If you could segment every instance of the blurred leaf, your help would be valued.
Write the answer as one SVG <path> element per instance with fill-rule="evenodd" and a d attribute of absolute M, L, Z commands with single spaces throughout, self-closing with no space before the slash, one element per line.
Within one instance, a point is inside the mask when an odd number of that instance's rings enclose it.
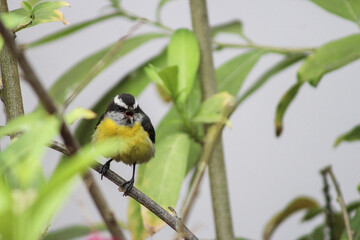
<path fill-rule="evenodd" d="M 347 211 L 350 213 L 355 210 L 357 210 L 360 206 L 360 201 L 356 201 L 349 203 L 346 207 Z"/>
<path fill-rule="evenodd" d="M 360 125 L 358 125 L 354 127 L 354 128 L 347 132 L 339 136 L 336 140 L 334 144 L 334 147 L 337 147 L 341 142 L 346 141 L 346 142 L 359 141 L 360 139 Z"/>
<path fill-rule="evenodd" d="M 179 93 L 178 102 L 181 103 L 185 103 L 186 100 L 193 87 L 200 59 L 200 51 L 196 36 L 190 30 L 186 29 L 179 29 L 173 33 L 172 37 L 171 37 L 167 52 L 168 56 L 168 66 L 178 66 L 178 83 L 177 92 Z"/>
<path fill-rule="evenodd" d="M 34 26 L 38 24 L 52 22 L 58 21 L 63 23 L 64 24 L 69 24 L 64 17 L 63 13 L 62 12 L 58 10 L 58 8 L 65 7 L 70 7 L 70 6 L 67 2 L 61 1 L 55 1 L 51 2 L 46 2 L 40 3 L 34 6 L 32 15 L 33 14 L 34 15 L 33 20 L 30 26 Z"/>
<path fill-rule="evenodd" d="M 280 136 L 282 132 L 283 128 L 283 118 L 288 107 L 292 101 L 293 101 L 297 94 L 299 90 L 302 85 L 302 82 L 296 82 L 282 97 L 279 102 L 277 106 L 275 120 L 276 136 Z"/>
<path fill-rule="evenodd" d="M 229 22 L 212 27 L 211 28 L 211 37 L 214 38 L 218 35 L 223 33 L 228 34 L 232 34 L 237 35 L 244 39 L 245 41 L 250 42 L 252 41 L 246 37 L 243 32 L 243 25 L 241 21 L 237 20 L 234 20 Z"/>
<path fill-rule="evenodd" d="M 243 94 L 241 94 L 239 99 L 236 103 L 240 104 L 250 96 L 262 87 L 269 79 L 275 75 L 291 66 L 299 61 L 303 59 L 307 56 L 307 54 L 301 53 L 297 54 L 294 54 L 288 55 L 282 60 L 270 68 L 255 81 Z"/>
<path fill-rule="evenodd" d="M 0 20 L 1 18 L 1 20 L 7 28 L 12 29 L 14 29 L 20 25 L 22 25 L 28 23 L 30 20 L 28 16 L 23 17 L 25 16 L 12 12 L 7 12 L 9 13 L 1 13 Z"/>
<path fill-rule="evenodd" d="M 9 122 L 8 125 L 0 129 L 1 134 L 18 132 L 21 130 L 26 129 L 27 131 L 18 137 L 2 151 L 0 153 L 0 175 L 5 174 L 7 181 L 11 182 L 12 187 L 16 187 L 25 189 L 31 187 L 35 187 L 43 184 L 45 180 L 40 162 L 40 160 L 46 149 L 46 147 L 59 132 L 60 122 L 55 116 L 46 114 L 48 113 L 38 111 L 32 114 L 19 117 L 14 120 Z"/>
<path fill-rule="evenodd" d="M 358 208 L 355 213 L 355 215 L 351 218 L 350 223 L 350 227 L 353 232 L 353 240 L 360 240 L 360 208 Z M 343 230 L 345 231 L 343 231 L 340 239 L 343 240 L 347 240 L 349 239 L 346 232 L 346 229 Z"/>
<path fill-rule="evenodd" d="M 157 142 L 155 147 L 156 149 L 156 154 L 154 158 L 147 163 L 140 166 L 139 168 L 145 168 L 144 173 L 143 180 L 139 188 L 147 195 L 161 206 L 167 209 L 168 206 L 176 206 L 183 181 L 186 175 L 187 161 L 190 145 L 190 139 L 188 135 L 181 133 L 175 133 L 164 138 Z M 147 230 L 151 235 L 161 229 L 166 224 L 143 206 L 141 209 L 144 225 Z M 158 185 L 154 188 L 154 183 Z"/>
<path fill-rule="evenodd" d="M 145 228 L 142 220 L 141 211 L 141 206 L 138 202 L 131 198 L 129 199 L 128 208 L 128 220 L 129 228 L 131 235 L 131 239 L 134 240 L 142 240 L 147 238 L 148 234 Z M 138 183 L 138 178 L 136 182 Z"/>
<path fill-rule="evenodd" d="M 290 216 L 299 211 L 302 210 L 315 207 L 319 205 L 318 204 L 313 198 L 305 197 L 297 197 L 288 204 L 284 209 L 279 212 L 269 221 L 267 223 L 264 229 L 263 234 L 263 239 L 266 240 L 270 239 L 270 238 L 272 234 L 280 224 Z"/>
<path fill-rule="evenodd" d="M 360 25 L 360 2 L 357 0 L 310 0 L 327 11 L 354 22 L 359 25 Z"/>
<path fill-rule="evenodd" d="M 177 99 L 178 95 L 182 93 L 178 92 L 178 67 L 176 66 L 170 66 L 163 69 L 158 73 L 164 85 L 174 100 Z"/>
<path fill-rule="evenodd" d="M 69 125 L 71 125 L 76 121 L 80 119 L 95 119 L 97 116 L 97 114 L 91 110 L 79 107 L 78 107 L 74 109 L 69 113 L 65 115 L 65 122 Z"/>
<path fill-rule="evenodd" d="M 223 123 L 228 122 L 228 115 L 231 108 L 233 107 L 235 100 L 233 96 L 226 92 L 222 92 L 216 94 L 211 97 L 206 99 L 201 105 L 199 111 L 193 119 L 194 122 L 209 123 L 221 122 Z"/>
<path fill-rule="evenodd" d="M 330 42 L 320 47 L 313 53 L 308 56 L 300 68 L 298 72 L 298 80 L 302 82 L 309 82 L 313 86 L 317 86 L 317 85 L 324 74 L 328 73 L 341 67 L 360 58 L 360 34 L 356 34 L 347 37 Z"/>
<path fill-rule="evenodd" d="M 107 229 L 104 223 L 102 223 L 94 226 L 93 225 L 89 226 L 83 225 L 74 225 L 66 227 L 56 230 L 48 232 L 45 236 L 43 240 L 70 240 L 79 238 L 91 234 L 94 230 L 95 229 L 98 231 L 107 231 Z"/>
<path fill-rule="evenodd" d="M 97 102 L 91 109 L 100 117 L 106 109 L 108 105 L 111 101 L 117 94 L 124 93 L 130 93 L 136 97 L 143 91 L 150 81 L 145 73 L 144 68 L 148 63 L 152 63 L 153 65 L 162 66 L 166 65 L 166 51 L 162 51 L 159 55 L 151 59 L 146 63 L 138 67 L 123 78 L 120 79 L 117 84 L 111 87 Z M 76 130 L 75 135 L 79 140 L 82 145 L 90 141 L 98 119 L 89 121 L 81 121 Z"/>
<path fill-rule="evenodd" d="M 37 4 L 42 1 L 46 1 L 44 0 L 27 0 L 27 1 L 31 6 L 35 6 Z"/>
<path fill-rule="evenodd" d="M 313 208 L 309 208 L 304 215 L 301 220 L 304 222 L 307 221 L 311 220 L 317 216 L 324 213 L 324 208 L 319 206 Z"/>
<path fill-rule="evenodd" d="M 265 51 L 261 50 L 255 50 L 242 54 L 228 61 L 219 67 L 216 72 L 216 76 L 218 87 L 219 92 L 224 91 L 228 91 L 231 95 L 236 96 L 240 90 L 244 81 L 248 74 L 257 62 L 262 55 L 266 53 Z"/>
<path fill-rule="evenodd" d="M 33 42 L 24 45 L 25 48 L 30 48 L 42 45 L 68 36 L 94 24 L 99 23 L 103 21 L 119 15 L 120 14 L 109 14 L 100 17 L 85 21 L 69 26 L 64 29 L 48 35 Z"/>
<path fill-rule="evenodd" d="M 55 83 L 51 88 L 50 91 L 51 96 L 59 103 L 61 103 L 70 96 L 77 87 L 83 83 L 87 79 L 90 68 L 91 69 L 111 50 L 113 45 L 111 45 L 87 57 L 78 63 L 62 75 Z M 151 33 L 137 36 L 130 38 L 124 42 L 122 47 L 118 53 L 113 57 L 113 61 L 106 65 L 100 70 L 103 70 L 109 66 L 118 59 L 124 56 L 133 50 L 145 43 L 151 40 L 165 36 L 162 34 Z"/>
<path fill-rule="evenodd" d="M 26 11 L 31 14 L 33 9 L 32 10 L 32 6 L 28 3 L 29 2 L 23 1 L 21 3 L 22 8 Z"/>

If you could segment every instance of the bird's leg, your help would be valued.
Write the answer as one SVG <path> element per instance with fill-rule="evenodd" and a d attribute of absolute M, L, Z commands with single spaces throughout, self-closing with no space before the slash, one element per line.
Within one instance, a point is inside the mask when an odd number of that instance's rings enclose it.
<path fill-rule="evenodd" d="M 125 190 L 123 195 L 126 196 L 127 196 L 129 192 L 132 188 L 134 183 L 135 174 L 136 162 L 133 164 L 133 168 L 132 179 L 131 177 L 130 181 L 128 181 L 123 184 L 122 183 L 122 187 L 125 187 L 126 186 Z"/>
<path fill-rule="evenodd" d="M 110 164 L 113 159 L 109 159 L 102 167 L 100 171 L 101 176 L 101 180 L 103 179 L 104 173 L 105 175 L 107 171 L 110 167 Z"/>

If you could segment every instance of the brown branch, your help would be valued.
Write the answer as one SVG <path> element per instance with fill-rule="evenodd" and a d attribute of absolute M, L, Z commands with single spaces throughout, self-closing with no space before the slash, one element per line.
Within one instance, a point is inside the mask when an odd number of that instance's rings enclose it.
<path fill-rule="evenodd" d="M 166 223 L 177 232 L 186 239 L 193 240 L 198 239 L 185 225 L 180 222 L 177 216 L 173 216 L 169 213 L 163 208 L 143 193 L 135 187 L 134 187 L 129 191 L 128 195 L 141 204 L 147 208 Z M 124 192 L 123 186 L 126 180 L 109 169 L 104 176 L 118 186 L 120 191 Z M 57 142 L 53 142 L 50 146 L 53 149 L 67 155 L 69 151 L 67 150 L 65 145 Z M 99 173 L 100 173 L 103 165 L 97 162 L 90 168 L 92 168 Z"/>
<path fill-rule="evenodd" d="M 31 86 L 36 93 L 39 99 L 47 112 L 51 114 L 57 115 L 62 121 L 60 133 L 63 140 L 69 151 L 70 155 L 74 154 L 79 150 L 79 146 L 71 134 L 68 128 L 64 122 L 62 116 L 60 115 L 56 106 L 40 82 L 26 58 L 22 50 L 17 47 L 11 33 L 5 27 L 1 20 L 0 23 L 0 32 L 4 39 L 6 45 L 13 56 L 18 62 L 24 73 L 24 78 Z M 83 179 L 87 185 L 89 192 L 99 211 L 103 217 L 103 219 L 113 237 L 120 240 L 125 239 L 124 235 L 121 230 L 115 219 L 110 210 L 100 190 L 95 181 L 89 172 L 84 174 Z"/>
<path fill-rule="evenodd" d="M 353 233 L 351 229 L 349 217 L 345 204 L 340 187 L 338 183 L 330 165 L 322 170 L 323 172 L 327 172 L 332 180 L 333 183 L 338 196 L 337 199 L 341 208 L 345 224 L 346 231 L 348 239 L 351 240 L 353 239 Z"/>

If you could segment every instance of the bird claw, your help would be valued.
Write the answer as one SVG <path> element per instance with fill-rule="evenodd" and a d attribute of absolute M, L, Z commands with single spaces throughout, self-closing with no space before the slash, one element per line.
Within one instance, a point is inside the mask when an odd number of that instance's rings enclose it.
<path fill-rule="evenodd" d="M 126 182 L 121 185 L 123 189 L 124 188 L 125 189 L 124 192 L 123 196 L 127 196 L 130 191 L 133 187 L 134 181 L 133 177 L 131 180 Z"/>
<path fill-rule="evenodd" d="M 113 160 L 111 159 L 105 163 L 102 167 L 100 171 L 101 176 L 101 180 L 102 180 L 104 175 L 105 175 L 107 171 L 110 167 L 110 162 Z"/>

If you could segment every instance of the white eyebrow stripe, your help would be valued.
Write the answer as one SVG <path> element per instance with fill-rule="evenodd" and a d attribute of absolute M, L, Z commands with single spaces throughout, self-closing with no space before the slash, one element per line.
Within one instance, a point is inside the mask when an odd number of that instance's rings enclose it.
<path fill-rule="evenodd" d="M 135 104 L 134 102 L 133 107 L 135 110 L 138 106 L 138 103 L 135 97 Z"/>
<path fill-rule="evenodd" d="M 124 103 L 122 99 L 117 96 L 114 98 L 115 105 L 116 103 L 117 105 L 126 109 L 128 109 L 128 106 Z"/>

